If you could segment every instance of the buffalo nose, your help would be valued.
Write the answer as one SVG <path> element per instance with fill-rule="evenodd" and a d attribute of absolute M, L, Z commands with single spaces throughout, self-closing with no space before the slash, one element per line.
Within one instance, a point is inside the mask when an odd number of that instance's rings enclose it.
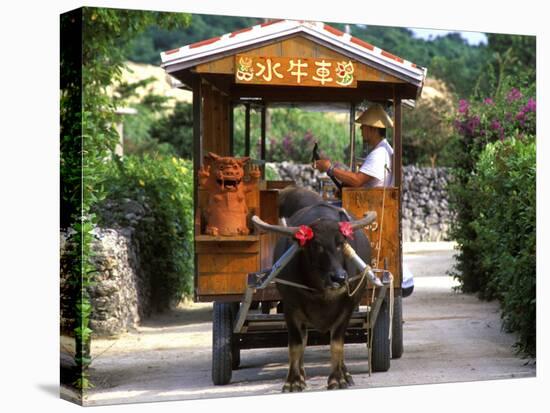
<path fill-rule="evenodd" d="M 332 281 L 340 283 L 344 282 L 347 278 L 348 276 L 347 272 L 343 269 L 340 269 L 330 274 L 330 277 Z"/>

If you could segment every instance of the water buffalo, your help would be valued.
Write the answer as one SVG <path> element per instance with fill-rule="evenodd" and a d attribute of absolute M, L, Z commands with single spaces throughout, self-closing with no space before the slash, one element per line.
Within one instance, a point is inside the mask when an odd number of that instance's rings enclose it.
<path fill-rule="evenodd" d="M 308 287 L 304 288 L 282 284 L 276 284 L 284 305 L 284 314 L 288 330 L 289 368 L 283 392 L 302 391 L 306 386 L 306 379 L 303 357 L 307 341 L 307 328 L 313 328 L 322 333 L 330 332 L 331 372 L 328 378 L 328 389 L 346 388 L 353 384 L 353 380 L 344 363 L 344 335 L 353 311 L 358 305 L 367 285 L 366 280 L 356 276 L 359 270 L 343 252 L 345 243 L 348 243 L 367 264 L 371 261 L 371 249 L 370 244 L 362 228 L 372 220 L 372 216 L 359 220 L 350 221 L 349 215 L 341 209 L 330 205 L 314 192 L 299 188 L 292 188 L 281 191 L 279 211 L 286 220 L 288 226 L 260 225 L 263 229 L 287 235 L 279 240 L 275 248 L 274 262 L 287 250 L 293 241 L 291 237 L 297 238 L 304 245 L 301 249 L 283 269 L 277 278 Z M 346 281 L 350 276 L 355 278 L 346 287 Z M 306 225 L 312 232 L 302 226 Z M 350 295 L 357 288 L 356 293 Z"/>

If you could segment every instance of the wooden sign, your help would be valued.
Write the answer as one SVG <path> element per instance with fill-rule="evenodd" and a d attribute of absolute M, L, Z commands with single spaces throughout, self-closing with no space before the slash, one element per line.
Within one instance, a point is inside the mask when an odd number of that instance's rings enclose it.
<path fill-rule="evenodd" d="M 356 63 L 350 60 L 342 59 L 343 60 L 320 58 L 286 57 L 270 57 L 246 55 L 235 55 L 235 82 L 242 84 L 284 85 L 297 86 L 332 87 L 344 87 L 353 88 L 357 87 L 356 72 Z"/>

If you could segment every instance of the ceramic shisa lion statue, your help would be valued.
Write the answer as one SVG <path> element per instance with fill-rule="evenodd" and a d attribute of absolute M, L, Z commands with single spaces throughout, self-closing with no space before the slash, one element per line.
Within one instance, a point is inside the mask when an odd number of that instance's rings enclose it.
<path fill-rule="evenodd" d="M 198 173 L 199 187 L 207 191 L 209 197 L 207 206 L 204 212 L 206 223 L 205 233 L 209 235 L 218 236 L 248 235 L 250 231 L 247 225 L 248 208 L 246 202 L 246 194 L 257 188 L 257 184 L 260 176 L 260 171 L 258 167 L 251 167 L 249 171 L 250 180 L 244 183 L 244 165 L 249 161 L 249 157 L 238 158 L 222 156 L 209 152 L 205 159 L 204 165 L 200 169 Z"/>

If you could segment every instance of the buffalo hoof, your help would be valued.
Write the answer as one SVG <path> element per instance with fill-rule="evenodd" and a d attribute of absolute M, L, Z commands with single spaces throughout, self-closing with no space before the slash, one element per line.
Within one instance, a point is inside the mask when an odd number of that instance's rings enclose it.
<path fill-rule="evenodd" d="M 354 385 L 355 384 L 351 375 L 352 374 L 345 372 L 347 373 L 337 374 L 339 375 L 333 374 L 329 377 L 328 381 L 327 390 L 341 389 L 345 389 Z"/>
<path fill-rule="evenodd" d="M 293 392 L 300 392 L 304 390 L 307 386 L 304 380 L 298 380 L 294 381 L 286 381 L 282 389 L 283 394 L 284 393 Z"/>

